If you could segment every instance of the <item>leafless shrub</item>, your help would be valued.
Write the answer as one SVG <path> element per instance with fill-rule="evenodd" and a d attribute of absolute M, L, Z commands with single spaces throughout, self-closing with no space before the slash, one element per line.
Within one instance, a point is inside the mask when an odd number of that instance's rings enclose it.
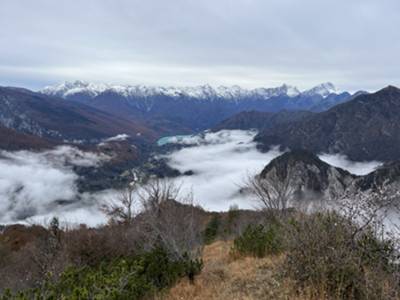
<path fill-rule="evenodd" d="M 63 247 L 63 235 L 62 231 L 58 226 L 58 219 L 53 219 L 46 228 L 37 225 L 30 227 L 21 226 L 16 230 L 11 231 L 10 239 L 15 240 L 22 239 L 26 241 L 11 250 L 7 256 L 7 261 L 0 265 L 0 290 L 7 287 L 15 290 L 17 289 L 37 287 L 47 278 L 52 278 L 56 279 L 62 272 L 69 262 Z M 28 239 L 26 236 L 27 234 L 31 235 Z"/>
<path fill-rule="evenodd" d="M 87 265 L 92 266 L 96 265 L 102 261 L 106 261 L 125 256 L 131 256 L 137 254 L 139 250 L 139 234 L 137 228 L 123 224 L 115 224 L 111 225 L 108 225 L 101 228 L 88 228 L 83 226 L 78 229 L 69 230 L 65 233 L 64 240 L 66 253 L 71 264 L 81 266 Z"/>
<path fill-rule="evenodd" d="M 390 226 L 390 214 L 394 214 L 398 217 L 400 214 L 400 187 L 399 183 L 390 183 L 386 182 L 377 188 L 361 191 L 353 186 L 347 190 L 347 191 L 339 201 L 339 205 L 338 212 L 351 222 L 359 225 L 353 234 L 353 238 L 355 238 L 366 229 L 373 230 L 376 236 L 383 240 L 383 239 L 399 235 L 400 233 L 396 225 Z"/>
<path fill-rule="evenodd" d="M 26 249 L 30 254 L 30 258 L 38 271 L 38 277 L 43 278 L 50 276 L 57 278 L 61 274 L 67 263 L 66 254 L 64 250 L 63 231 L 59 226 L 59 222 L 57 218 L 53 218 L 48 225 L 46 234 L 36 239 L 34 243 L 30 244 Z"/>
<path fill-rule="evenodd" d="M 387 218 L 389 213 L 396 212 L 398 217 L 398 207 L 400 196 L 398 185 L 393 183 L 362 192 L 355 185 L 348 189 L 340 201 L 328 209 L 318 213 L 309 215 L 301 214 L 294 220 L 289 228 L 287 261 L 285 266 L 289 275 L 294 278 L 301 284 L 311 285 L 316 290 L 322 289 L 335 299 L 398 299 L 400 294 L 399 285 L 400 276 L 398 262 L 399 249 L 398 242 L 389 232 L 387 226 Z"/>
<path fill-rule="evenodd" d="M 289 208 L 290 201 L 295 193 L 294 176 L 290 171 L 283 180 L 276 177 L 273 173 L 266 176 L 257 175 L 255 176 L 251 176 L 249 175 L 245 181 L 245 189 L 249 190 L 258 202 L 260 207 L 269 213 L 276 215 L 280 215 L 284 212 Z"/>
<path fill-rule="evenodd" d="M 397 272 L 398 268 L 394 262 L 396 253 L 390 240 L 378 240 L 373 231 L 365 227 L 362 231 L 358 231 L 360 227 L 337 213 L 332 211 L 315 213 L 311 215 L 303 215 L 293 220 L 288 236 L 288 250 L 284 267 L 287 275 L 294 279 L 302 287 L 310 287 L 317 293 L 322 290 L 329 295 L 330 299 L 398 299 L 399 293 Z M 354 236 L 355 231 L 359 233 Z M 313 295 L 317 297 L 321 295 Z"/>
<path fill-rule="evenodd" d="M 0 270 L 0 293 L 7 288 L 14 290 L 16 290 L 34 287 L 36 285 L 40 282 L 39 271 L 34 263 L 30 257 L 31 252 L 24 248 L 7 256 L 7 262 L 1 265 Z"/>
<path fill-rule="evenodd" d="M 156 179 L 146 184 L 143 189 L 140 195 L 143 209 L 143 212 L 140 217 L 141 221 L 146 229 L 146 238 L 150 244 L 154 244 L 159 243 L 168 250 L 175 259 L 181 259 L 185 257 L 196 258 L 200 256 L 202 248 L 201 227 L 202 229 L 200 214 L 201 210 L 193 205 L 193 198 L 190 194 L 184 197 L 180 197 L 180 188 L 169 181 Z"/>
<path fill-rule="evenodd" d="M 10 255 L 11 251 L 9 247 L 7 245 L 0 241 L 0 266 L 4 263 L 9 255 Z"/>
<path fill-rule="evenodd" d="M 138 173 L 132 173 L 131 179 L 125 188 L 120 191 L 116 199 L 110 199 L 106 202 L 101 205 L 101 210 L 108 216 L 111 223 L 116 223 L 128 225 L 132 223 L 136 215 L 137 215 L 140 202 L 137 194 L 137 190 L 140 184 L 141 180 L 137 174 Z"/>

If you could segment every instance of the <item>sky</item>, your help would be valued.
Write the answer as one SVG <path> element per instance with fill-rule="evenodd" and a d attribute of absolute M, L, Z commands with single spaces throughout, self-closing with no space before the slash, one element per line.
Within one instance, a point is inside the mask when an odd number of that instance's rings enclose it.
<path fill-rule="evenodd" d="M 180 86 L 205 84 L 218 85 L 239 85 L 247 88 L 276 86 L 286 83 L 305 89 L 326 81 L 332 82 L 341 90 L 376 90 L 388 85 L 400 85 L 397 59 L 400 52 L 400 1 L 393 0 L 219 0 L 36 0 L 0 0 L 0 85 L 22 86 L 34 89 L 69 80 L 80 80 L 121 84 L 174 85 Z"/>

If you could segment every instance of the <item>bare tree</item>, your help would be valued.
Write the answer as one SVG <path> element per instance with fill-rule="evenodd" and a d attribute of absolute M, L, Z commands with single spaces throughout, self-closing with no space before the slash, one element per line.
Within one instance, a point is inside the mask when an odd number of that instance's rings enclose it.
<path fill-rule="evenodd" d="M 129 185 L 121 191 L 119 196 L 115 199 L 111 199 L 101 206 L 102 211 L 110 218 L 110 222 L 120 224 L 131 225 L 130 227 L 140 233 L 143 241 L 143 247 L 150 249 L 158 245 L 166 249 L 174 259 L 193 258 L 197 258 L 201 252 L 201 223 L 197 213 L 200 209 L 193 205 L 192 196 L 180 197 L 180 187 L 169 181 L 164 179 L 152 179 L 145 182 L 134 172 Z"/>
<path fill-rule="evenodd" d="M 270 212 L 280 213 L 284 211 L 289 207 L 289 203 L 295 191 L 294 177 L 292 172 L 289 170 L 284 179 L 278 178 L 274 169 L 271 173 L 264 176 L 259 175 L 253 176 L 248 176 L 245 186 L 256 198 L 263 208 Z"/>
<path fill-rule="evenodd" d="M 193 199 L 191 195 L 183 197 L 179 197 L 180 187 L 171 182 L 164 180 L 157 179 L 150 182 L 143 187 L 141 194 L 141 198 L 143 209 L 143 222 L 147 228 L 146 234 L 151 243 L 161 243 L 175 259 L 191 258 L 199 258 L 202 249 L 201 232 L 201 222 L 199 214 L 200 209 L 193 205 Z"/>
<path fill-rule="evenodd" d="M 33 263 L 40 278 L 44 278 L 47 276 L 52 276 L 56 279 L 61 274 L 65 267 L 67 261 L 66 254 L 64 251 L 64 247 L 63 232 L 60 226 L 59 218 L 53 217 L 48 224 L 46 232 L 36 239 L 34 243 L 28 245 L 25 250 L 29 253 L 29 258 Z"/>
<path fill-rule="evenodd" d="M 125 188 L 120 191 L 118 196 L 114 199 L 110 199 L 101 205 L 101 210 L 110 218 L 110 222 L 128 225 L 132 224 L 133 221 L 139 210 L 140 200 L 137 191 L 142 181 L 142 179 L 137 172 L 132 172 L 130 177 L 130 181 Z"/>

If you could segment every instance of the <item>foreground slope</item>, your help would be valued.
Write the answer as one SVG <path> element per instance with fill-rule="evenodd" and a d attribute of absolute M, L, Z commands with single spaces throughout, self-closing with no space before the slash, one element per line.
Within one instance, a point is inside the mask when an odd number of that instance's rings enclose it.
<path fill-rule="evenodd" d="M 178 284 L 164 294 L 160 295 L 160 299 L 172 300 L 185 299 L 201 300 L 206 299 L 305 299 L 301 296 L 296 294 L 293 283 L 289 280 L 278 280 L 277 276 L 283 263 L 284 257 L 280 256 L 260 258 L 250 257 L 242 257 L 238 259 L 234 259 L 231 254 L 232 242 L 225 242 L 219 241 L 205 247 L 203 256 L 204 266 L 203 270 L 198 276 L 193 284 L 186 279 L 181 280 Z"/>

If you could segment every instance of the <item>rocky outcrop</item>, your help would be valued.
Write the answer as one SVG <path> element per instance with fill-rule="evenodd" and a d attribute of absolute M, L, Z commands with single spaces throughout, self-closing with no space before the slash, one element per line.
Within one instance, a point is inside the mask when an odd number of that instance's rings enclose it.
<path fill-rule="evenodd" d="M 310 152 L 302 150 L 294 150 L 296 151 L 287 152 L 271 161 L 262 171 L 258 177 L 265 181 L 267 187 L 269 186 L 275 191 L 277 189 L 285 189 L 284 193 L 290 201 L 305 202 L 321 201 L 325 204 L 334 201 L 350 196 L 351 199 L 356 199 L 357 194 L 364 196 L 379 191 L 379 193 L 392 193 L 397 191 L 400 184 L 400 162 L 393 162 L 385 164 L 369 174 L 362 176 L 356 176 L 342 169 L 329 165 Z"/>
<path fill-rule="evenodd" d="M 281 188 L 284 188 L 290 191 L 288 198 L 295 201 L 309 201 L 316 200 L 333 201 L 339 198 L 354 181 L 357 177 L 342 169 L 334 167 L 322 161 L 315 155 L 306 151 L 298 150 L 296 151 L 288 152 L 274 159 L 264 168 L 260 175 L 260 178 L 267 181 L 270 185 L 281 184 Z"/>

